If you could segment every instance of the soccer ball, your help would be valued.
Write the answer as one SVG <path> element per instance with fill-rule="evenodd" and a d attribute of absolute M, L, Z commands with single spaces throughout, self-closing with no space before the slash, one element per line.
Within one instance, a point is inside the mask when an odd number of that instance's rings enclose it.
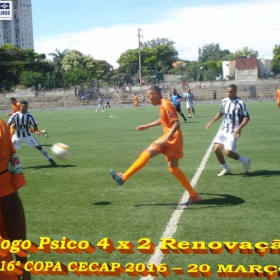
<path fill-rule="evenodd" d="M 56 157 L 60 159 L 64 159 L 68 158 L 71 152 L 69 146 L 66 145 L 62 143 L 55 143 L 51 148 L 51 150 L 52 154 L 56 156 Z"/>

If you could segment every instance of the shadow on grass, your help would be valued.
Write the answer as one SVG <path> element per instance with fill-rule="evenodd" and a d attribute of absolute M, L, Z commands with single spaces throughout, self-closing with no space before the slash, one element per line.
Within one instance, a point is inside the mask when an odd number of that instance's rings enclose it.
<path fill-rule="evenodd" d="M 246 201 L 238 197 L 226 194 L 216 194 L 204 193 L 200 193 L 202 197 L 202 200 L 196 203 L 188 205 L 187 208 L 185 204 L 171 203 L 165 203 L 155 204 L 157 203 L 149 204 L 139 204 L 135 205 L 135 207 L 156 206 L 173 206 L 175 209 L 180 210 L 186 210 L 184 209 L 193 210 L 197 210 L 203 208 L 223 207 L 228 206 L 234 206 L 242 204 Z M 204 198 L 204 196 L 216 196 L 213 198 Z"/>
<path fill-rule="evenodd" d="M 49 164 L 48 165 L 34 166 L 27 167 L 23 167 L 23 170 L 28 169 L 32 169 L 36 170 L 40 169 L 53 168 L 70 168 L 77 167 L 77 165 L 71 165 L 67 164 L 63 165 L 58 164 L 55 166 L 53 166 Z"/>
<path fill-rule="evenodd" d="M 241 174 L 247 177 L 263 176 L 266 177 L 274 175 L 280 175 L 280 170 L 254 170 L 256 171 L 249 172 L 246 174 Z"/>
<path fill-rule="evenodd" d="M 102 206 L 106 205 L 110 205 L 112 203 L 108 201 L 101 201 L 99 202 L 93 203 L 93 205 Z"/>

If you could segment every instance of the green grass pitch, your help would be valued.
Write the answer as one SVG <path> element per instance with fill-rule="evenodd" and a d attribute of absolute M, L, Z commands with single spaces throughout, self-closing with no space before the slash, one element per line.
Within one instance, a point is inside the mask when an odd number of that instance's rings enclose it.
<path fill-rule="evenodd" d="M 162 127 L 156 127 L 140 132 L 134 129 L 139 125 L 151 122 L 158 118 L 158 108 L 147 106 L 135 110 L 131 107 L 105 109 L 105 113 L 95 112 L 95 108 L 57 111 L 30 111 L 36 119 L 40 129 L 46 129 L 50 138 L 39 136 L 39 140 L 49 153 L 53 143 L 61 142 L 71 147 L 71 157 L 64 161 L 56 159 L 58 166 L 53 168 L 36 149 L 23 146 L 18 152 L 28 185 L 19 190 L 25 209 L 28 235 L 28 239 L 39 245 L 41 237 L 49 237 L 55 240 L 62 240 L 63 236 L 75 241 L 86 240 L 95 246 L 96 251 L 92 254 L 83 253 L 61 254 L 55 252 L 30 254 L 30 260 L 60 262 L 67 265 L 71 262 L 80 262 L 119 263 L 124 267 L 130 262 L 136 264 L 142 263 L 147 264 L 151 256 L 138 251 L 138 239 L 147 238 L 157 245 L 171 216 L 175 210 L 185 190 L 168 171 L 165 157 L 161 155 L 151 159 L 143 169 L 120 187 L 111 178 L 109 170 L 125 171 L 147 146 L 162 134 Z M 177 230 L 173 237 L 177 242 L 186 241 L 190 243 L 197 241 L 212 242 L 251 242 L 253 247 L 255 243 L 262 241 L 270 243 L 279 237 L 279 151 L 278 147 L 279 135 L 279 113 L 274 102 L 247 102 L 251 119 L 242 132 L 237 152 L 251 159 L 251 171 L 246 175 L 242 174 L 242 163 L 229 159 L 227 161 L 234 175 L 222 177 L 215 176 L 222 170 L 213 152 L 212 152 L 195 187 L 202 197 L 201 202 L 184 210 L 178 224 Z M 216 122 L 209 130 L 204 129 L 206 124 L 218 112 L 219 104 L 196 104 L 196 119 L 189 119 L 185 125 L 181 120 L 181 125 L 184 136 L 184 157 L 180 162 L 180 167 L 191 181 L 195 174 L 220 125 L 221 121 Z M 212 271 L 212 276 L 208 279 L 219 279 L 217 272 L 217 264 L 245 265 L 259 265 L 263 267 L 267 265 L 279 265 L 279 255 L 268 254 L 261 258 L 257 253 L 249 254 L 241 254 L 239 249 L 232 255 L 225 250 L 222 254 L 174 254 L 165 254 L 161 262 L 169 266 L 171 273 L 168 279 L 189 279 L 188 268 L 191 264 L 201 265 L 208 264 Z M 109 238 L 117 248 L 119 241 L 130 241 L 134 246 L 134 254 L 123 254 L 117 249 L 110 254 L 98 248 L 97 243 L 104 238 Z M 96 276 L 78 276 L 72 272 L 67 276 L 34 276 L 34 279 L 89 279 Z M 134 277 L 124 273 L 119 276 L 104 276 L 109 279 L 139 279 L 139 275 Z M 176 275 L 171 269 L 181 267 L 185 275 Z M 0 117 L 5 120 L 5 115 L 1 112 Z M 159 273 L 158 279 L 165 278 Z M 198 279 L 206 278 L 201 275 Z M 186 109 L 182 106 L 186 116 Z"/>

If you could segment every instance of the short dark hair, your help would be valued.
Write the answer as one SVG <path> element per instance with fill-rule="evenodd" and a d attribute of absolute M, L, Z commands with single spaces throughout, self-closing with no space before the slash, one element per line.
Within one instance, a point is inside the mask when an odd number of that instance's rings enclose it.
<path fill-rule="evenodd" d="M 11 97 L 10 100 L 16 100 L 16 98 L 15 97 Z"/>
<path fill-rule="evenodd" d="M 21 102 L 20 100 L 20 104 L 27 105 L 28 105 L 28 102 L 26 100 L 22 100 Z"/>
<path fill-rule="evenodd" d="M 149 91 L 153 91 L 159 94 L 161 94 L 161 89 L 157 86 L 152 86 L 147 90 Z"/>
<path fill-rule="evenodd" d="M 228 87 L 234 89 L 237 93 L 237 86 L 234 84 L 230 84 Z"/>

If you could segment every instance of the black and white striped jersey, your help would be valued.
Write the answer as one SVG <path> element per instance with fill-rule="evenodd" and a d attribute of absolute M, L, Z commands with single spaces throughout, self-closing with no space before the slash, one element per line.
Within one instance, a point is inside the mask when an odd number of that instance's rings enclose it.
<path fill-rule="evenodd" d="M 34 126 L 37 125 L 37 124 L 33 116 L 28 112 L 24 114 L 23 114 L 20 112 L 15 112 L 10 118 L 8 122 L 9 125 L 15 124 L 15 133 L 17 136 L 18 137 L 26 137 L 31 135 L 30 129 L 30 125 Z"/>
<path fill-rule="evenodd" d="M 240 98 L 236 97 L 236 99 L 232 100 L 231 100 L 227 97 L 222 100 L 220 106 L 220 113 L 224 114 L 224 119 L 222 125 L 222 130 L 226 131 L 227 132 L 233 133 L 236 128 L 242 123 L 244 117 L 249 117 L 249 113 L 248 112 L 245 104 Z"/>
<path fill-rule="evenodd" d="M 193 105 L 194 95 L 192 92 L 185 92 L 187 93 L 183 93 L 183 97 L 187 98 L 186 99 L 186 104 L 188 104 L 192 106 Z"/>

